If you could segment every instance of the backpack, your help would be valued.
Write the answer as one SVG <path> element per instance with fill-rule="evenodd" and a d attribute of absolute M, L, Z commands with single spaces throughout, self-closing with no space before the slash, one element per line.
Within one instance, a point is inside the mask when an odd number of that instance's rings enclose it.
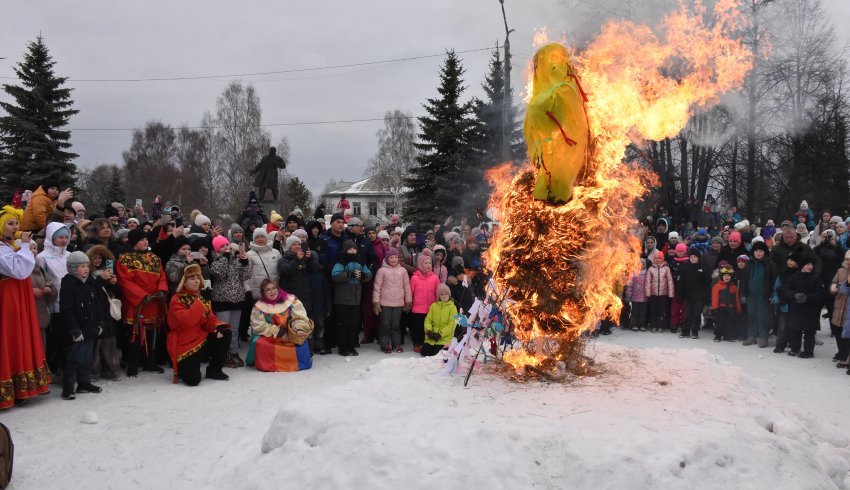
<path fill-rule="evenodd" d="M 11 480 L 13 467 L 14 447 L 10 432 L 4 424 L 0 423 L 0 489 L 5 489 Z"/>

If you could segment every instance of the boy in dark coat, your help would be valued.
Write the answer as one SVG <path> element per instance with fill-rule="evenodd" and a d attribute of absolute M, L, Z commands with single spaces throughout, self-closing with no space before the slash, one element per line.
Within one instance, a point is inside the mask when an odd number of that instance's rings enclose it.
<path fill-rule="evenodd" d="M 798 257 L 793 252 L 788 260 L 793 260 L 800 264 L 800 270 L 791 276 L 783 286 L 783 294 L 789 305 L 788 322 L 790 349 L 789 355 L 801 358 L 812 358 L 815 341 L 815 333 L 819 328 L 821 310 L 825 296 L 822 281 L 819 275 L 814 272 L 814 265 L 811 259 L 802 254 Z M 801 340 L 803 345 L 801 350 Z"/>
<path fill-rule="evenodd" d="M 67 350 L 63 375 L 63 384 L 62 399 L 74 400 L 76 382 L 76 393 L 100 393 L 101 389 L 91 383 L 90 378 L 94 342 L 103 330 L 104 320 L 103 316 L 104 310 L 102 306 L 105 301 L 101 291 L 89 276 L 89 258 L 82 252 L 76 251 L 67 258 L 68 275 L 63 278 L 60 296 L 60 311 Z"/>
<path fill-rule="evenodd" d="M 679 265 L 679 271 L 680 283 L 685 305 L 686 318 L 679 337 L 684 338 L 689 337 L 697 340 L 701 322 L 701 315 L 708 298 L 708 290 L 710 282 L 710 272 L 706 271 L 700 261 L 700 251 L 695 247 L 691 247 L 688 253 L 689 262 Z"/>

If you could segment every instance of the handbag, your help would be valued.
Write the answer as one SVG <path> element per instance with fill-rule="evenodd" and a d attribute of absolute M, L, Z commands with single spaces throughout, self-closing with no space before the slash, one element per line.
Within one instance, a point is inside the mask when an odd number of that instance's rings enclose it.
<path fill-rule="evenodd" d="M 109 306 L 109 311 L 110 315 L 115 321 L 120 321 L 122 317 L 121 309 L 122 311 L 122 303 L 120 299 L 111 296 L 104 286 L 103 290 L 107 297 L 108 302 Z"/>

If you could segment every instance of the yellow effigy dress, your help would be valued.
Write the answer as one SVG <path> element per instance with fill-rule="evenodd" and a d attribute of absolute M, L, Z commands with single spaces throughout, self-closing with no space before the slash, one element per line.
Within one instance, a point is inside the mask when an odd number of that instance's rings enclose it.
<path fill-rule="evenodd" d="M 572 196 L 574 183 L 588 159 L 589 125 L 585 109 L 586 97 L 572 68 L 566 48 L 560 44 L 554 43 L 541 47 L 534 56 L 533 93 L 528 105 L 524 128 L 524 132 L 530 160 L 538 169 L 534 198 L 555 203 L 569 201 Z"/>

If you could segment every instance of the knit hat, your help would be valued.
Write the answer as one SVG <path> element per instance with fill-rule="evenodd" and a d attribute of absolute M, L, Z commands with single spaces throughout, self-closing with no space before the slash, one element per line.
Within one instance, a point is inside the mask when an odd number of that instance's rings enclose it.
<path fill-rule="evenodd" d="M 404 233 L 404 228 L 400 227 L 401 226 L 397 226 L 393 229 L 392 233 L 393 235 L 397 233 L 400 235 L 403 233 Z"/>
<path fill-rule="evenodd" d="M 717 236 L 716 236 L 712 238 L 711 241 L 712 244 L 717 243 L 723 245 L 723 240 L 721 237 Z"/>
<path fill-rule="evenodd" d="M 127 237 L 130 231 L 131 230 L 126 228 L 122 228 L 117 231 L 115 235 L 117 240 L 121 241 L 122 240 Z"/>
<path fill-rule="evenodd" d="M 112 202 L 111 205 L 111 207 L 115 209 L 117 211 L 123 209 L 125 209 L 125 207 L 122 203 L 118 202 Z"/>
<path fill-rule="evenodd" d="M 795 231 L 799 234 L 804 235 L 808 234 L 808 230 L 805 224 L 803 223 L 798 223 L 795 229 Z"/>
<path fill-rule="evenodd" d="M 80 265 L 90 263 L 89 257 L 81 251 L 76 251 L 71 253 L 66 260 L 66 264 L 68 272 L 76 277 L 76 267 Z"/>
<path fill-rule="evenodd" d="M 697 229 L 697 235 L 707 235 L 708 233 L 706 228 L 705 227 L 701 227 Z"/>
<path fill-rule="evenodd" d="M 353 217 L 349 219 L 348 223 L 347 223 L 349 227 L 354 226 L 362 226 L 364 222 L 360 219 L 356 217 Z"/>
<path fill-rule="evenodd" d="M 659 251 L 658 251 L 654 253 L 653 260 L 658 259 L 662 261 L 665 259 L 663 252 Z"/>
<path fill-rule="evenodd" d="M 365 227 L 364 232 L 365 233 L 367 234 L 371 232 L 376 232 L 377 230 L 376 226 L 374 225 L 369 225 Z"/>
<path fill-rule="evenodd" d="M 737 262 L 748 262 L 750 257 L 745 254 L 740 254 L 736 259 Z"/>
<path fill-rule="evenodd" d="M 118 211 L 115 208 L 110 205 L 111 206 L 107 206 L 104 210 L 103 217 L 105 218 L 118 217 L 119 215 Z"/>
<path fill-rule="evenodd" d="M 140 223 L 138 219 L 134 218 L 129 218 L 127 221 L 128 225 L 131 222 L 133 222 L 138 226 Z"/>
<path fill-rule="evenodd" d="M 306 230 L 300 229 L 296 229 L 296 230 L 292 232 L 292 236 L 300 238 L 307 238 L 308 234 Z"/>
<path fill-rule="evenodd" d="M 277 212 L 276 211 L 272 211 L 270 215 L 269 220 L 271 223 L 275 223 L 275 224 L 283 220 L 282 216 Z"/>
<path fill-rule="evenodd" d="M 354 248 L 357 249 L 357 245 L 356 244 L 353 240 L 348 239 L 346 240 L 345 240 L 342 247 L 341 252 L 346 253 L 350 248 Z"/>
<path fill-rule="evenodd" d="M 213 222 L 210 219 L 202 214 L 198 214 L 200 215 L 195 216 L 195 226 L 202 226 L 211 224 Z"/>
<path fill-rule="evenodd" d="M 668 239 L 674 239 L 679 240 L 680 238 L 678 232 L 673 231 L 668 234 Z"/>
<path fill-rule="evenodd" d="M 128 243 L 127 243 L 129 247 L 134 248 L 138 242 L 146 238 L 146 234 L 143 229 L 139 228 L 135 228 L 128 233 Z"/>
<path fill-rule="evenodd" d="M 186 266 L 183 270 L 183 275 L 179 283 L 177 290 L 178 292 L 183 289 L 185 283 L 187 279 L 194 276 L 203 277 L 200 265 L 193 263 Z"/>
<path fill-rule="evenodd" d="M 208 236 L 204 235 L 195 235 L 190 237 L 189 241 L 191 250 L 196 252 L 199 251 L 202 246 L 205 246 L 209 250 L 213 249 L 211 240 Z"/>
<path fill-rule="evenodd" d="M 749 221 L 745 219 L 735 224 L 734 227 L 735 230 L 740 231 L 749 228 L 750 224 L 750 222 Z"/>
<path fill-rule="evenodd" d="M 728 241 L 735 241 L 739 243 L 742 242 L 742 238 L 741 234 L 737 231 L 734 231 L 729 234 Z"/>
<path fill-rule="evenodd" d="M 841 216 L 832 216 L 830 220 L 829 221 L 830 224 L 837 224 L 844 221 Z"/>
<path fill-rule="evenodd" d="M 787 256 L 787 260 L 791 260 L 797 263 L 798 267 L 802 267 L 804 259 L 803 253 L 801 248 L 796 248 Z"/>
<path fill-rule="evenodd" d="M 344 215 L 341 213 L 335 213 L 331 216 L 330 221 L 332 223 L 338 220 L 343 220 L 344 222 Z"/>
<path fill-rule="evenodd" d="M 265 228 L 261 227 L 259 227 L 254 230 L 253 234 L 252 239 L 255 240 L 259 237 L 262 236 L 268 239 L 268 233 L 267 233 Z"/>
<path fill-rule="evenodd" d="M 431 263 L 433 268 L 433 258 L 430 253 L 422 253 L 417 256 L 416 265 L 417 269 L 422 269 L 425 259 L 427 259 L 432 262 Z M 424 249 L 427 250 L 429 249 Z"/>
<path fill-rule="evenodd" d="M 726 265 L 726 266 L 720 268 L 720 274 L 723 275 L 733 275 L 734 273 L 734 269 L 730 266 Z"/>
<path fill-rule="evenodd" d="M 768 219 L 765 226 L 775 226 L 774 221 L 772 219 Z"/>
<path fill-rule="evenodd" d="M 244 233 L 244 231 L 242 227 L 237 223 L 233 223 L 230 227 L 230 236 L 232 237 L 233 234 L 238 233 Z"/>
<path fill-rule="evenodd" d="M 399 250 L 396 248 L 392 247 L 387 250 L 387 251 L 385 255 L 385 258 L 389 258 L 391 256 L 399 256 L 400 254 Z"/>
<path fill-rule="evenodd" d="M 751 246 L 752 250 L 752 252 L 754 252 L 758 250 L 762 250 L 765 254 L 769 254 L 769 249 L 767 245 L 764 241 L 763 239 L 758 241 L 754 239 Z"/>
<path fill-rule="evenodd" d="M 458 255 L 458 256 L 453 257 L 451 263 L 453 269 L 457 269 L 459 266 L 465 269 L 465 265 L 464 260 L 462 256 Z"/>
<path fill-rule="evenodd" d="M 183 235 L 179 235 L 174 239 L 173 244 L 173 249 L 175 252 L 181 248 L 186 245 L 190 245 L 190 241 L 187 237 Z"/>
<path fill-rule="evenodd" d="M 289 251 L 292 246 L 293 245 L 297 243 L 300 245 L 301 241 L 299 237 L 293 235 L 293 236 L 288 237 L 285 242 L 284 252 L 285 251 Z"/>
<path fill-rule="evenodd" d="M 694 256 L 694 255 L 699 257 L 701 255 L 699 249 L 698 249 L 695 247 L 691 247 L 688 251 L 688 256 Z"/>
<path fill-rule="evenodd" d="M 675 252 L 677 253 L 682 252 L 683 254 L 687 253 L 687 245 L 684 243 L 678 243 L 675 248 Z"/>
<path fill-rule="evenodd" d="M 72 208 L 75 212 L 84 211 L 85 211 L 85 207 L 82 203 L 78 201 L 75 201 L 71 203 Z"/>
<path fill-rule="evenodd" d="M 442 294 L 445 294 L 449 295 L 449 299 L 451 300 L 451 292 L 449 287 L 445 284 L 440 283 L 442 284 L 439 284 L 436 290 L 436 294 L 438 301 Z"/>
<path fill-rule="evenodd" d="M 300 208 L 296 206 L 292 211 L 290 214 L 300 218 L 302 218 L 304 217 L 304 213 Z"/>
<path fill-rule="evenodd" d="M 213 238 L 212 241 L 213 250 L 217 253 L 219 253 L 222 247 L 230 244 L 229 240 L 225 237 L 220 235 Z"/>
<path fill-rule="evenodd" d="M 808 204 L 806 200 L 802 200 L 800 206 L 800 210 L 808 210 Z"/>
<path fill-rule="evenodd" d="M 389 240 L 390 236 L 386 230 L 381 230 L 377 235 L 379 239 L 385 239 Z"/>

